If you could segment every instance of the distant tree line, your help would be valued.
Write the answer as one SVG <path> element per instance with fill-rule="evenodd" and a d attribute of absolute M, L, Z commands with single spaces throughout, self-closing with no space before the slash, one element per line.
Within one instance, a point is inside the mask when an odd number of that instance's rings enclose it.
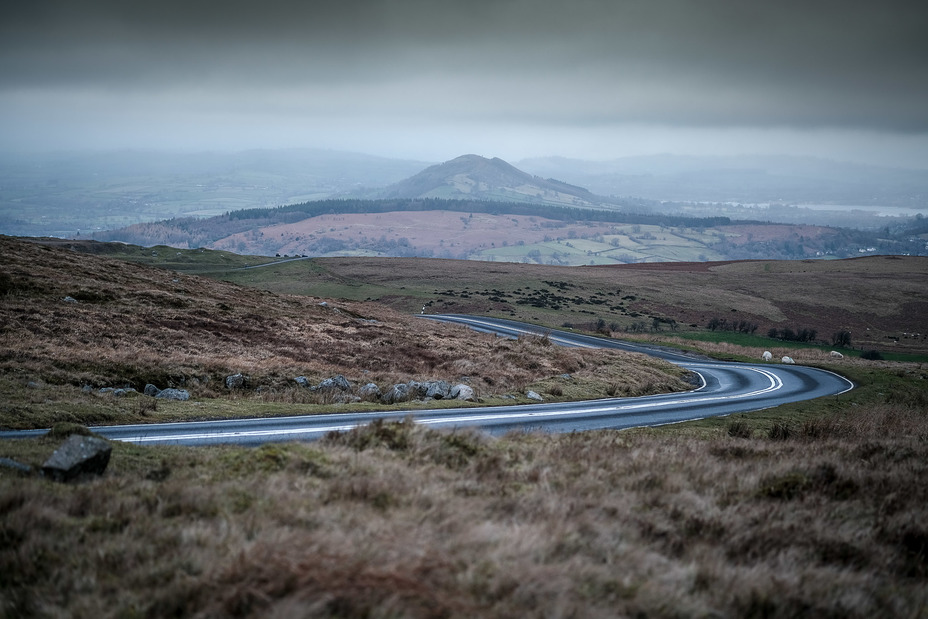
<path fill-rule="evenodd" d="M 847 348 L 851 346 L 851 332 L 846 330 L 836 331 L 832 336 L 832 344 L 837 347 Z"/>
<path fill-rule="evenodd" d="M 709 320 L 707 324 L 707 328 L 712 331 L 729 331 L 750 334 L 755 333 L 758 328 L 758 324 L 743 320 L 729 320 L 723 317 L 721 318 L 716 317 Z"/>
<path fill-rule="evenodd" d="M 419 198 L 415 199 L 392 199 L 370 200 L 348 199 L 322 200 L 269 208 L 248 209 L 230 212 L 222 216 L 232 220 L 268 218 L 283 222 L 287 220 L 295 221 L 324 214 L 379 213 L 395 211 L 426 211 L 443 210 L 456 212 L 532 216 L 566 222 L 591 221 L 613 223 L 661 225 L 671 227 L 681 227 L 703 228 L 731 224 L 729 217 L 691 217 L 680 215 L 632 212 L 617 209 L 609 210 L 515 202 L 503 202 L 472 200 L 454 200 L 435 198 Z"/>
<path fill-rule="evenodd" d="M 768 337 L 785 341 L 806 342 L 814 342 L 818 333 L 815 329 L 805 328 L 794 329 L 790 328 L 777 328 L 773 327 L 768 332 Z"/>

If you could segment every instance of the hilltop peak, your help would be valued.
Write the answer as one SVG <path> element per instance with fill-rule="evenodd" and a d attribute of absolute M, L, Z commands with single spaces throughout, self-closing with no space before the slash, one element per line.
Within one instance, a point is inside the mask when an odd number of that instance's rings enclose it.
<path fill-rule="evenodd" d="M 471 199 L 577 206 L 588 206 L 606 203 L 608 199 L 593 195 L 588 190 L 551 179 L 545 179 L 528 174 L 497 157 L 489 158 L 474 154 L 465 154 L 445 162 L 431 166 L 418 174 L 384 189 L 376 196 L 382 198 L 414 198 Z"/>

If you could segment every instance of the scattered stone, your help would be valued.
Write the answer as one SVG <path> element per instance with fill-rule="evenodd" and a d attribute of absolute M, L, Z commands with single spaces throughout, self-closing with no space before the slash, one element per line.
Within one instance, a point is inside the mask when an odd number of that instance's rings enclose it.
<path fill-rule="evenodd" d="M 321 390 L 332 390 L 349 391 L 351 390 L 351 386 L 348 380 L 342 375 L 337 375 L 337 376 L 330 378 L 324 380 L 318 384 L 317 388 Z"/>
<path fill-rule="evenodd" d="M 104 387 L 99 389 L 99 393 L 103 394 L 106 393 L 110 393 L 114 391 L 115 391 L 115 389 L 111 387 Z"/>
<path fill-rule="evenodd" d="M 157 397 L 161 390 L 152 384 L 146 384 L 143 391 L 144 395 L 153 397 Z"/>
<path fill-rule="evenodd" d="M 473 388 L 467 385 L 461 384 L 457 384 L 450 389 L 449 396 L 453 399 L 472 402 L 475 401 L 475 397 Z"/>
<path fill-rule="evenodd" d="M 12 469 L 24 475 L 29 475 L 33 473 L 33 470 L 31 466 L 23 464 L 7 457 L 0 457 L 0 467 Z"/>
<path fill-rule="evenodd" d="M 33 389 L 37 389 L 41 387 L 41 386 L 38 382 L 34 381 L 29 381 L 26 385 L 27 388 Z"/>
<path fill-rule="evenodd" d="M 231 390 L 236 389 L 244 389 L 246 382 L 246 377 L 240 373 L 239 373 L 225 377 L 225 382 L 226 388 Z"/>
<path fill-rule="evenodd" d="M 541 395 L 534 391 L 529 390 L 526 394 L 526 398 L 534 400 L 539 401 L 544 401 L 544 399 Z"/>
<path fill-rule="evenodd" d="M 159 399 L 164 399 L 181 401 L 185 401 L 189 400 L 190 396 L 189 392 L 185 390 L 170 388 L 160 391 L 155 397 Z"/>
<path fill-rule="evenodd" d="M 136 389 L 129 387 L 125 388 L 120 388 L 113 390 L 113 395 L 116 397 L 126 397 L 138 393 Z"/>
<path fill-rule="evenodd" d="M 362 400 L 375 401 L 380 399 L 383 395 L 381 389 L 376 384 L 371 382 L 366 384 L 359 389 L 359 395 Z"/>
<path fill-rule="evenodd" d="M 561 374 L 560 377 L 566 380 L 571 380 L 572 378 L 571 374 L 567 373 L 563 373 L 565 374 Z"/>
<path fill-rule="evenodd" d="M 293 379 L 300 387 L 310 388 L 310 383 L 306 376 L 298 376 Z"/>
<path fill-rule="evenodd" d="M 87 436 L 71 435 L 51 456 L 43 465 L 42 470 L 44 475 L 58 481 L 66 482 L 82 475 L 102 475 L 107 467 L 112 450 L 110 444 L 103 439 Z"/>
<path fill-rule="evenodd" d="M 81 388 L 82 393 L 89 394 L 87 393 L 92 393 L 94 389 L 91 385 L 86 385 L 86 384 Z"/>
<path fill-rule="evenodd" d="M 78 303 L 78 301 L 74 298 L 70 296 L 66 296 L 63 298 L 63 302 L 68 303 Z"/>
<path fill-rule="evenodd" d="M 325 301 L 323 301 L 318 304 L 318 305 L 322 307 L 328 307 L 328 303 Z"/>

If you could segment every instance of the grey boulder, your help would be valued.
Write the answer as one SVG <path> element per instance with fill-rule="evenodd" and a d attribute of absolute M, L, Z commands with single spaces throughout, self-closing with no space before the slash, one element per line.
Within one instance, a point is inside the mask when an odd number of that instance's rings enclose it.
<path fill-rule="evenodd" d="M 99 438 L 74 434 L 70 436 L 49 458 L 43 465 L 42 470 L 44 475 L 58 481 L 68 481 L 83 475 L 102 475 L 106 468 L 110 459 L 112 448 L 108 442 Z"/>
<path fill-rule="evenodd" d="M 226 388 L 231 390 L 236 389 L 244 389 L 246 382 L 246 377 L 240 373 L 239 373 L 225 377 L 225 384 Z"/>
<path fill-rule="evenodd" d="M 144 395 L 152 397 L 156 397 L 161 390 L 154 385 L 149 383 L 150 384 L 146 384 L 143 391 Z"/>
<path fill-rule="evenodd" d="M 383 396 L 381 389 L 376 384 L 371 382 L 364 385 L 359 389 L 358 394 L 362 400 L 373 401 L 379 400 Z"/>
<path fill-rule="evenodd" d="M 457 384 L 450 389 L 449 396 L 453 399 L 464 401 L 475 401 L 475 396 L 473 388 L 467 385 L 461 384 Z"/>
<path fill-rule="evenodd" d="M 188 401 L 190 397 L 189 391 L 173 388 L 169 388 L 160 391 L 155 397 L 160 399 L 164 399 L 182 401 Z"/>
<path fill-rule="evenodd" d="M 425 397 L 428 399 L 445 399 L 450 397 L 451 385 L 446 381 L 441 380 L 437 381 L 430 381 L 426 383 L 426 390 Z"/>
<path fill-rule="evenodd" d="M 381 396 L 381 402 L 385 404 L 392 404 L 400 402 L 407 402 L 414 396 L 409 384 L 403 383 L 395 384 Z"/>
<path fill-rule="evenodd" d="M 349 391 L 351 390 L 351 386 L 348 380 L 342 375 L 338 375 L 334 377 L 325 379 L 318 384 L 317 388 L 321 390 L 332 390 Z"/>

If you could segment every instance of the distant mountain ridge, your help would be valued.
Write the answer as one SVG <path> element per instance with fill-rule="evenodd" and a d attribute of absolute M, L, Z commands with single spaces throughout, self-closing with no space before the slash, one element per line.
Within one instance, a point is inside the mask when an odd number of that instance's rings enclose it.
<path fill-rule="evenodd" d="M 510 202 L 522 202 L 569 206 L 589 206 L 618 205 L 610 198 L 596 195 L 584 188 L 553 179 L 546 179 L 529 174 L 498 158 L 489 159 L 478 155 L 467 154 L 443 163 L 431 166 L 411 177 L 376 192 L 371 197 L 386 199 L 410 199 L 429 198 L 452 199 L 471 199 Z"/>
<path fill-rule="evenodd" d="M 783 202 L 794 204 L 879 205 L 924 209 L 924 197 L 928 188 L 928 170 L 884 167 L 809 157 L 766 155 L 720 156 L 693 156 L 664 154 L 628 157 L 606 161 L 594 161 L 556 157 L 522 159 L 515 164 L 530 173 L 561 178 L 571 183 L 580 184 L 597 194 L 628 197 L 635 196 L 656 201 L 760 203 Z"/>

